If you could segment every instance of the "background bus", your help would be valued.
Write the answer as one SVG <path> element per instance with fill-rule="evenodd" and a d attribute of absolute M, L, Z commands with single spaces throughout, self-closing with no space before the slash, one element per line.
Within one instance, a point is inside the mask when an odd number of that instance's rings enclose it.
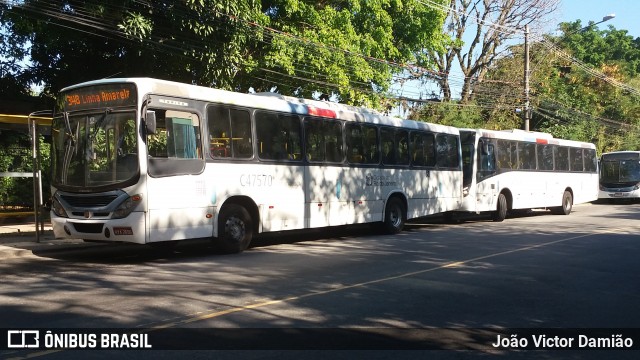
<path fill-rule="evenodd" d="M 600 161 L 600 184 L 599 199 L 607 199 L 612 201 L 616 199 L 636 199 L 640 198 L 640 151 L 620 151 L 601 154 Z"/>
<path fill-rule="evenodd" d="M 56 237 L 152 244 L 174 244 L 176 240 L 211 237 L 223 252 L 240 252 L 246 248 L 256 233 L 352 224 L 380 222 L 388 233 L 400 232 L 406 219 L 458 209 L 462 199 L 461 149 L 458 128 L 386 117 L 368 110 L 325 102 L 231 92 L 153 79 L 129 78 L 92 81 L 63 89 L 52 126 L 52 225 Z"/>
<path fill-rule="evenodd" d="M 479 213 L 487 211 L 491 212 L 494 221 L 503 221 L 510 210 L 540 208 L 550 208 L 555 214 L 570 214 L 573 204 L 597 200 L 598 179 L 596 151 L 594 144 L 555 139 L 549 134 L 517 130 L 503 131 L 495 131 L 478 129 L 460 130 L 463 155 L 463 191 L 464 199 L 460 211 Z"/>

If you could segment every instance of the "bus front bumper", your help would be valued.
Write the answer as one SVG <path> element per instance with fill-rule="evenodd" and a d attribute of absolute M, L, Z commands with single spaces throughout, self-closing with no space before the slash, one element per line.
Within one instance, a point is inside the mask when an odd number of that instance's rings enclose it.
<path fill-rule="evenodd" d="M 89 219 L 67 218 L 60 217 L 51 212 L 51 222 L 55 238 L 70 239 L 79 239 L 110 242 L 123 242 L 130 243 L 145 244 L 145 212 L 133 212 L 125 218 L 119 219 Z"/>

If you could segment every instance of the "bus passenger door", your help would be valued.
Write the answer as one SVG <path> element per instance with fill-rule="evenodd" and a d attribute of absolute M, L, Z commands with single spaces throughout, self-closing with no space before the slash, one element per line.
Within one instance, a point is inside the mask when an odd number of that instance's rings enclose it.
<path fill-rule="evenodd" d="M 489 140 L 481 139 L 478 144 L 478 159 L 476 179 L 477 184 L 476 191 L 476 211 L 489 211 L 494 210 L 499 188 L 496 175 L 496 162 L 494 146 Z"/>
<path fill-rule="evenodd" d="M 337 186 L 332 175 L 336 168 L 329 168 L 320 165 L 316 166 L 305 166 L 306 178 L 304 182 L 305 190 L 305 228 L 325 227 L 329 225 L 330 192 Z"/>
<path fill-rule="evenodd" d="M 200 138 L 200 120 L 198 115 L 192 112 L 155 109 L 156 121 L 156 130 L 147 137 L 148 151 L 147 201 L 149 213 L 149 237 L 147 241 L 151 242 L 204 237 L 210 237 L 213 232 L 213 221 L 210 216 L 213 212 L 213 208 L 206 195 L 207 191 L 204 173 L 205 162 L 203 156 Z"/>

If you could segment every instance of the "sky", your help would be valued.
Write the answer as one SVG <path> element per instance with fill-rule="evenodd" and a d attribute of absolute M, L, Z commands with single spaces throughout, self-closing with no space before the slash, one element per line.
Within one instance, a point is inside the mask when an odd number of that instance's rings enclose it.
<path fill-rule="evenodd" d="M 564 22 L 573 22 L 580 19 L 583 26 L 587 26 L 590 21 L 595 22 L 601 21 L 603 17 L 611 14 L 615 14 L 614 18 L 600 24 L 596 25 L 599 30 L 606 30 L 610 24 L 617 30 L 627 30 L 629 35 L 635 38 L 640 37 L 640 0 L 561 0 L 558 9 L 550 15 L 546 24 L 542 26 L 542 32 L 547 34 L 558 35 L 557 30 L 557 24 Z M 411 97 L 420 97 L 416 94 L 421 91 L 428 95 L 429 92 L 439 93 L 439 89 L 435 83 L 425 84 L 416 84 L 407 85 L 407 93 L 400 93 L 400 95 Z M 451 73 L 458 78 L 464 77 L 458 67 L 454 66 Z M 460 96 L 458 86 L 452 89 L 455 98 Z M 515 38 L 515 42 L 521 42 L 523 38 Z M 403 113 L 399 116 L 405 116 L 407 113 Z"/>
<path fill-rule="evenodd" d="M 601 24 L 597 25 L 600 30 L 608 29 L 608 25 L 613 25 L 616 30 L 627 30 L 629 35 L 635 38 L 640 37 L 640 1 L 636 0 L 561 0 L 560 6 L 555 17 L 558 22 L 571 22 L 577 20 L 581 20 L 582 25 L 585 26 L 591 21 L 596 22 L 601 21 L 604 16 L 611 14 L 615 14 L 615 18 Z M 553 33 L 553 28 L 547 32 Z"/>

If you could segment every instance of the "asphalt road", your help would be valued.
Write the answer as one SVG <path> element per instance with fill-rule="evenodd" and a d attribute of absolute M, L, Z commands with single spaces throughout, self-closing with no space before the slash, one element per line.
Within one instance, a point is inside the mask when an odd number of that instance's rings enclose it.
<path fill-rule="evenodd" d="M 516 329 L 528 329 L 538 336 L 549 329 L 582 329 L 586 331 L 628 328 L 636 336 L 640 327 L 640 264 L 640 210 L 639 204 L 576 205 L 569 217 L 538 211 L 496 223 L 477 216 L 455 224 L 444 224 L 433 218 L 409 224 L 406 232 L 393 236 L 378 235 L 367 227 L 327 229 L 306 233 L 272 235 L 259 240 L 250 250 L 238 255 L 216 255 L 206 242 L 194 241 L 181 244 L 171 253 L 161 253 L 142 246 L 109 246 L 7 259 L 0 264 L 0 329 L 37 329 L 126 328 L 149 333 L 156 349 L 182 335 L 187 346 L 217 348 L 226 340 L 232 350 L 270 348 L 266 351 L 163 352 L 54 350 L 0 351 L 0 358 L 43 358 L 96 357 L 215 358 L 426 358 L 508 357 L 527 358 L 637 358 L 638 351 L 520 351 L 491 347 L 486 341 L 500 335 L 508 338 Z M 367 330 L 364 338 L 355 337 L 346 330 Z M 214 345 L 202 344 L 202 340 L 215 337 Z M 331 349 L 354 349 L 360 351 L 327 351 Z M 415 351 L 396 351 L 405 346 Z"/>

